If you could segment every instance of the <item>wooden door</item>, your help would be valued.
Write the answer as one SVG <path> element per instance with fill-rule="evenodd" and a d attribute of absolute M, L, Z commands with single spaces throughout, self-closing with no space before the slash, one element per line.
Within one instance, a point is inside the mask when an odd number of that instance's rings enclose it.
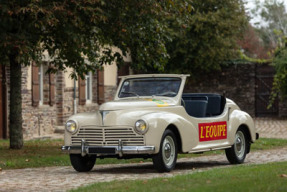
<path fill-rule="evenodd" d="M 278 116 L 279 107 L 278 106 L 278 98 L 276 99 L 271 108 L 267 108 L 268 104 L 269 105 L 271 93 L 272 91 L 272 87 L 275 71 L 274 67 L 267 64 L 258 64 L 256 67 L 256 102 L 255 100 L 256 106 L 256 116 L 262 117 L 267 116 Z"/>

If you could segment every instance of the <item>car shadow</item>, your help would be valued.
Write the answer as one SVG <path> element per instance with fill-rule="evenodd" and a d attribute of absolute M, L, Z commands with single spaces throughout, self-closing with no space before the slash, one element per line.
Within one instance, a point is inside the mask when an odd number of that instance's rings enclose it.
<path fill-rule="evenodd" d="M 99 169 L 97 169 L 97 164 L 91 172 L 97 173 L 112 174 L 141 174 L 154 173 L 158 173 L 155 168 L 154 168 L 152 163 L 145 163 L 141 164 L 135 164 L 125 165 L 127 164 L 113 166 L 111 167 L 103 167 Z M 178 162 L 174 170 L 175 172 L 188 171 L 193 171 L 199 169 L 206 169 L 216 167 L 228 166 L 231 165 L 227 162 L 211 161 L 205 162 L 207 161 L 191 161 L 189 162 Z"/>

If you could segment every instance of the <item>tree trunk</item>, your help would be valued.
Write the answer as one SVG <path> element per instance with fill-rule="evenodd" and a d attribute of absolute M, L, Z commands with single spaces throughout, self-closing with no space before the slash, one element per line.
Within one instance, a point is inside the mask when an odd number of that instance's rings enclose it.
<path fill-rule="evenodd" d="M 18 61 L 17 57 L 19 56 L 19 52 L 17 49 L 16 51 L 9 55 L 10 63 L 10 101 L 9 122 L 9 126 L 10 144 L 10 148 L 13 149 L 21 149 L 23 146 L 23 140 L 22 119 L 22 103 L 21 86 L 22 76 L 21 65 Z"/>

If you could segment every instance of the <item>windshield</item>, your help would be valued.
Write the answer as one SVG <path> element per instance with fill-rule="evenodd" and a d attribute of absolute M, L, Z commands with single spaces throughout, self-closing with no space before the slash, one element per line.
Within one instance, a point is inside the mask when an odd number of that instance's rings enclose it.
<path fill-rule="evenodd" d="M 181 78 L 160 77 L 156 78 L 152 77 L 153 78 L 144 78 L 128 79 L 123 82 L 121 89 L 119 93 L 119 98 L 131 97 L 148 96 L 158 96 L 175 97 L 178 93 L 180 86 L 181 82 Z"/>

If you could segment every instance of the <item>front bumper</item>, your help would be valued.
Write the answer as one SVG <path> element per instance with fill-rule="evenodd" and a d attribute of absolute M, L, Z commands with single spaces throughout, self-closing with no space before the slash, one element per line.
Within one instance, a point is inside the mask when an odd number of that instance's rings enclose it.
<path fill-rule="evenodd" d="M 63 152 L 67 152 L 71 154 L 80 154 L 84 156 L 88 154 L 95 155 L 95 154 L 104 155 L 117 155 L 122 156 L 125 154 L 152 154 L 156 151 L 154 146 L 123 146 L 122 142 L 120 140 L 118 146 L 91 146 L 86 144 L 85 140 L 81 140 L 81 146 L 62 146 L 62 150 Z"/>

